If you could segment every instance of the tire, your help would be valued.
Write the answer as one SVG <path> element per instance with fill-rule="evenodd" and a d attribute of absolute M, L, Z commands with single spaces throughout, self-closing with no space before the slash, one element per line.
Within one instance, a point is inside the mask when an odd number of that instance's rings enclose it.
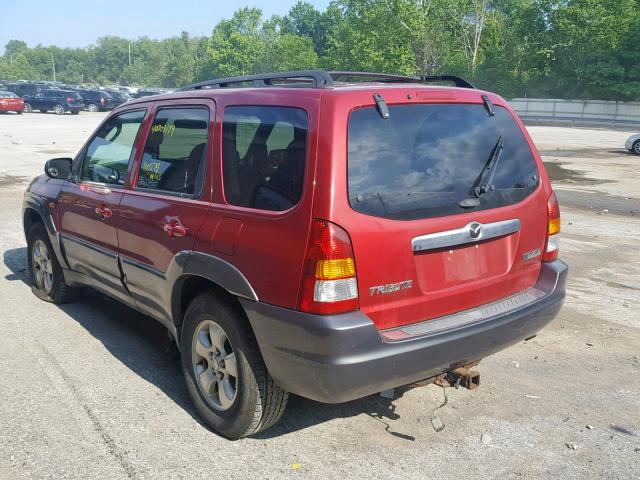
<path fill-rule="evenodd" d="M 17 111 L 15 112 L 19 115 L 22 115 L 23 113 L 23 111 Z"/>
<path fill-rule="evenodd" d="M 79 114 L 79 110 L 74 109 L 74 110 L 71 111 L 72 115 L 77 115 Z"/>
<path fill-rule="evenodd" d="M 46 113 L 49 111 L 45 109 L 43 109 L 38 110 L 42 113 Z"/>
<path fill-rule="evenodd" d="M 56 304 L 68 303 L 75 300 L 79 297 L 81 289 L 71 287 L 66 284 L 62 270 L 49 240 L 47 232 L 41 223 L 36 223 L 31 228 L 28 234 L 28 266 L 32 281 L 32 290 L 35 295 L 42 300 Z"/>
<path fill-rule="evenodd" d="M 92 103 L 90 103 L 87 107 L 87 109 L 88 111 L 93 113 L 98 111 L 98 107 L 96 104 Z"/>
<path fill-rule="evenodd" d="M 637 140 L 633 143 L 632 148 L 632 152 L 636 154 L 636 155 L 640 155 L 640 140 Z"/>
<path fill-rule="evenodd" d="M 181 340 L 181 363 L 188 391 L 200 416 L 215 431 L 229 439 L 236 440 L 269 428 L 279 420 L 285 409 L 289 394 L 275 384 L 268 373 L 255 338 L 244 313 L 240 307 L 212 293 L 205 293 L 196 297 L 189 306 L 183 321 Z"/>
<path fill-rule="evenodd" d="M 30 104 L 25 102 L 24 105 L 24 111 L 28 113 L 31 113 L 33 110 Z"/>
<path fill-rule="evenodd" d="M 58 104 L 56 105 L 55 105 L 53 110 L 56 115 L 64 115 L 65 113 L 65 109 L 63 105 L 59 104 Z"/>

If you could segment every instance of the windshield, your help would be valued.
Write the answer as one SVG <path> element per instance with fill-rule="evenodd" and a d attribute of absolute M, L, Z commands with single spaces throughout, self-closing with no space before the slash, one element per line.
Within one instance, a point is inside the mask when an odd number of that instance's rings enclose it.
<path fill-rule="evenodd" d="M 348 137 L 348 180 L 350 205 L 357 211 L 374 216 L 406 220 L 441 216 L 499 207 L 519 202 L 535 190 L 539 181 L 536 163 L 525 137 L 509 112 L 501 107 L 495 107 L 495 116 L 490 116 L 483 105 L 453 104 L 390 105 L 390 118 L 383 119 L 374 106 L 358 109 L 350 115 Z M 495 165 L 491 180 L 492 188 L 477 199 L 474 190 L 480 185 L 487 162 L 491 157 L 501 136 L 502 142 L 499 164 Z"/>

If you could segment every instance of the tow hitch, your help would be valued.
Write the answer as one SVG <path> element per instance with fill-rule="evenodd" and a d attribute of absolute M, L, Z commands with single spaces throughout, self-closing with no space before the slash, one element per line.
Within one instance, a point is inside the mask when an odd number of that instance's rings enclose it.
<path fill-rule="evenodd" d="M 437 377 L 434 382 L 435 384 L 446 387 L 447 386 L 455 387 L 457 389 L 460 387 L 466 388 L 470 390 L 474 390 L 480 386 L 480 373 L 467 367 L 459 367 Z"/>
<path fill-rule="evenodd" d="M 436 432 L 440 432 L 446 427 L 436 412 L 448 403 L 448 398 L 446 392 L 446 387 L 451 386 L 457 389 L 461 386 L 470 390 L 476 389 L 480 384 L 480 376 L 479 372 L 471 370 L 471 367 L 476 366 L 478 361 L 465 367 L 460 367 L 440 375 L 433 380 L 433 383 L 442 387 L 444 396 L 444 402 L 436 408 L 433 412 L 430 420 L 433 427 Z"/>
<path fill-rule="evenodd" d="M 464 367 L 461 367 L 446 373 L 446 377 L 448 382 L 457 389 L 461 386 L 470 390 L 476 389 L 480 384 L 480 373 Z"/>

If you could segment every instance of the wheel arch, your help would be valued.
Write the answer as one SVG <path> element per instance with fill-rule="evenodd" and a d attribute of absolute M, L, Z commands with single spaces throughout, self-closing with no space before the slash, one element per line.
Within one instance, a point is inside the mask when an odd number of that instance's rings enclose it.
<path fill-rule="evenodd" d="M 25 237 L 26 239 L 31 228 L 37 223 L 41 223 L 46 227 L 45 223 L 41 215 L 33 208 L 25 208 L 23 215 L 23 226 Z"/>
<path fill-rule="evenodd" d="M 232 264 L 218 257 L 199 252 L 189 252 L 182 270 L 172 283 L 171 296 L 171 313 L 174 324 L 178 332 L 189 303 L 198 295 L 206 291 L 212 291 L 217 295 L 235 304 L 244 311 L 238 297 L 258 302 L 258 296 L 246 277 Z"/>
<path fill-rule="evenodd" d="M 28 235 L 30 230 L 36 223 L 40 223 L 44 226 L 58 261 L 63 269 L 68 269 L 66 259 L 62 253 L 58 232 L 45 199 L 41 197 L 32 194 L 25 196 L 23 211 L 23 226 L 25 237 L 28 241 Z"/>

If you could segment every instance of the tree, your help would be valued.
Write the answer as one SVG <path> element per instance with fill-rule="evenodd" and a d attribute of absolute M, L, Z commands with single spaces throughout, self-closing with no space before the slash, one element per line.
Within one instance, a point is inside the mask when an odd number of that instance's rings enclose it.
<path fill-rule="evenodd" d="M 28 59 L 24 53 L 11 54 L 10 60 L 5 58 L 0 62 L 0 78 L 3 78 L 7 80 L 15 80 L 32 79 L 37 77 L 37 73 L 29 63 Z"/>
<path fill-rule="evenodd" d="M 322 67 L 327 69 L 378 71 L 391 73 L 428 75 L 440 73 L 461 74 L 482 87 L 511 98 L 518 96 L 640 100 L 640 0 L 334 0 L 322 12 L 307 1 L 297 2 L 286 15 L 264 19 L 259 8 L 238 9 L 231 18 L 219 22 L 208 37 L 193 37 L 187 33 L 164 39 L 104 37 L 86 48 L 62 48 L 40 45 L 31 48 L 23 41 L 11 39 L 0 59 L 0 79 L 53 80 L 54 65 L 57 79 L 72 83 L 111 84 L 116 82 L 139 85 L 177 87 L 202 79 L 264 72 Z"/>
<path fill-rule="evenodd" d="M 261 30 L 262 22 L 262 13 L 260 9 L 252 8 L 243 8 L 236 11 L 231 20 L 223 20 L 214 28 L 212 36 L 209 41 L 206 50 L 208 54 L 211 68 L 216 75 L 227 76 L 245 75 L 256 71 L 258 67 L 260 58 L 263 56 L 266 46 Z"/>
<path fill-rule="evenodd" d="M 281 24 L 282 32 L 312 39 L 316 51 L 318 55 L 323 53 L 325 46 L 327 30 L 327 24 L 326 19 L 322 13 L 317 10 L 313 5 L 305 1 L 300 1 L 294 5 L 286 16 L 281 19 Z"/>
<path fill-rule="evenodd" d="M 289 71 L 296 70 L 313 69 L 318 67 L 319 59 L 314 47 L 313 40 L 309 37 L 299 36 L 292 34 L 286 33 L 277 35 L 272 43 L 267 50 L 265 55 L 262 60 L 260 70 L 265 71 Z"/>
<path fill-rule="evenodd" d="M 19 53 L 24 53 L 28 48 L 26 42 L 19 40 L 12 39 L 5 46 L 4 52 L 4 56 L 10 58 L 10 57 Z"/>
<path fill-rule="evenodd" d="M 334 9 L 330 14 L 334 25 L 327 35 L 325 55 L 322 63 L 329 68 L 343 70 L 353 70 L 376 71 L 405 74 L 413 74 L 417 70 L 413 48 L 413 34 L 411 29 L 403 28 L 402 23 L 410 11 L 406 7 L 410 3 L 404 0 L 340 0 L 333 5 Z"/>

